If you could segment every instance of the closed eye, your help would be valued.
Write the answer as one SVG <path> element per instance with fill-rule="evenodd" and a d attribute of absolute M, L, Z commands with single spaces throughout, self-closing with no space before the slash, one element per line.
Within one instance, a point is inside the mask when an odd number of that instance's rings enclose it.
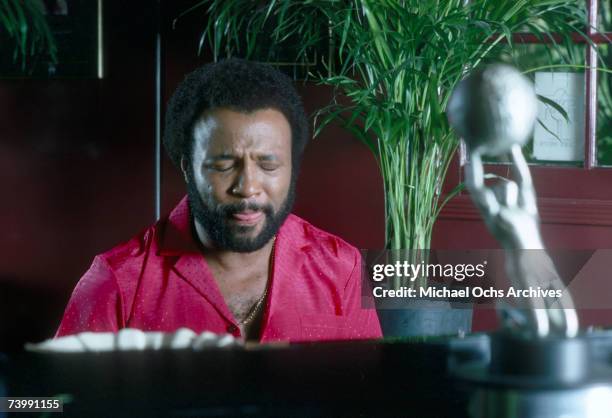
<path fill-rule="evenodd" d="M 271 162 L 265 161 L 264 162 L 260 162 L 259 165 L 263 170 L 268 171 L 273 171 L 279 168 L 280 166 L 280 164 L 275 162 Z"/>
<path fill-rule="evenodd" d="M 212 170 L 219 172 L 225 172 L 229 171 L 235 167 L 235 165 L 234 161 L 228 160 L 220 160 L 222 161 L 217 161 L 206 165 L 206 168 Z"/>

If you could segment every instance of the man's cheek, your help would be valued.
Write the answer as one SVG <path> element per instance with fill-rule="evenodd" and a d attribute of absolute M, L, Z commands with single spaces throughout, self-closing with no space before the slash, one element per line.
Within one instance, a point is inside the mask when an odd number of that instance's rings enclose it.
<path fill-rule="evenodd" d="M 202 200 L 208 204 L 211 208 L 223 203 L 227 199 L 228 191 L 229 187 L 225 188 L 220 187 L 215 184 L 208 183 L 204 185 L 201 189 L 200 194 L 202 196 Z"/>

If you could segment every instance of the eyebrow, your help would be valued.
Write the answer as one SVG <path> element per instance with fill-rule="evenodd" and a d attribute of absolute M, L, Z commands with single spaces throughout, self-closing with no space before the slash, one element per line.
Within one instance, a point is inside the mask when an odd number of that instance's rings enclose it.
<path fill-rule="evenodd" d="M 235 160 L 237 156 L 230 154 L 224 153 L 222 154 L 216 155 L 209 158 L 206 160 L 210 161 L 231 160 Z M 278 156 L 274 154 L 261 154 L 263 155 L 259 155 L 255 158 L 259 161 L 274 161 L 278 160 Z"/>
<path fill-rule="evenodd" d="M 208 158 L 207 160 L 211 161 L 228 160 L 234 160 L 236 157 L 230 154 L 227 154 L 223 153 L 225 154 L 221 154 Z"/>
<path fill-rule="evenodd" d="M 278 160 L 278 156 L 273 154 L 265 154 L 257 157 L 257 160 L 262 161 L 274 161 Z"/>

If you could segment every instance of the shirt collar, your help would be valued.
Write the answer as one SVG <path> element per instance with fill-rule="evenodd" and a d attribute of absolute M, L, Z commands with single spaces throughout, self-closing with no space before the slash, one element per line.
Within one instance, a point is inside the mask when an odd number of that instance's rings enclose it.
<path fill-rule="evenodd" d="M 166 221 L 160 224 L 159 246 L 158 255 L 167 256 L 178 256 L 175 265 L 176 270 L 183 278 L 194 286 L 229 322 L 233 317 L 219 290 L 206 266 L 199 247 L 194 240 L 191 227 L 191 220 L 187 197 L 184 197 L 169 215 Z M 268 296 L 264 313 L 262 329 L 268 329 L 271 318 L 278 309 L 290 309 L 283 303 L 277 303 L 283 287 L 289 286 L 293 283 L 296 270 L 300 272 L 304 251 L 308 251 L 310 242 L 314 238 L 305 236 L 302 223 L 295 215 L 290 214 L 280 228 L 276 239 L 272 278 L 268 292 Z M 295 310 L 295 303 L 289 308 Z M 272 300 L 276 301 L 273 305 Z"/>
<path fill-rule="evenodd" d="M 184 196 L 177 206 L 170 213 L 160 236 L 158 254 L 164 256 L 175 256 L 187 253 L 199 253 L 200 250 L 193 237 L 191 226 L 191 216 L 187 196 Z"/>

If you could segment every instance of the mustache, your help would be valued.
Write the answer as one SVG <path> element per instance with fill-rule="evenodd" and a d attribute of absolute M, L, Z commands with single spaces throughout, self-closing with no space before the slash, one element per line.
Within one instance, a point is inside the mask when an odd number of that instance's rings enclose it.
<path fill-rule="evenodd" d="M 260 211 L 264 213 L 269 216 L 272 216 L 274 211 L 271 205 L 261 205 L 254 202 L 243 201 L 238 203 L 228 204 L 221 205 L 217 208 L 219 212 L 227 216 L 230 216 L 236 213 L 242 212 L 247 210 L 254 211 Z"/>

